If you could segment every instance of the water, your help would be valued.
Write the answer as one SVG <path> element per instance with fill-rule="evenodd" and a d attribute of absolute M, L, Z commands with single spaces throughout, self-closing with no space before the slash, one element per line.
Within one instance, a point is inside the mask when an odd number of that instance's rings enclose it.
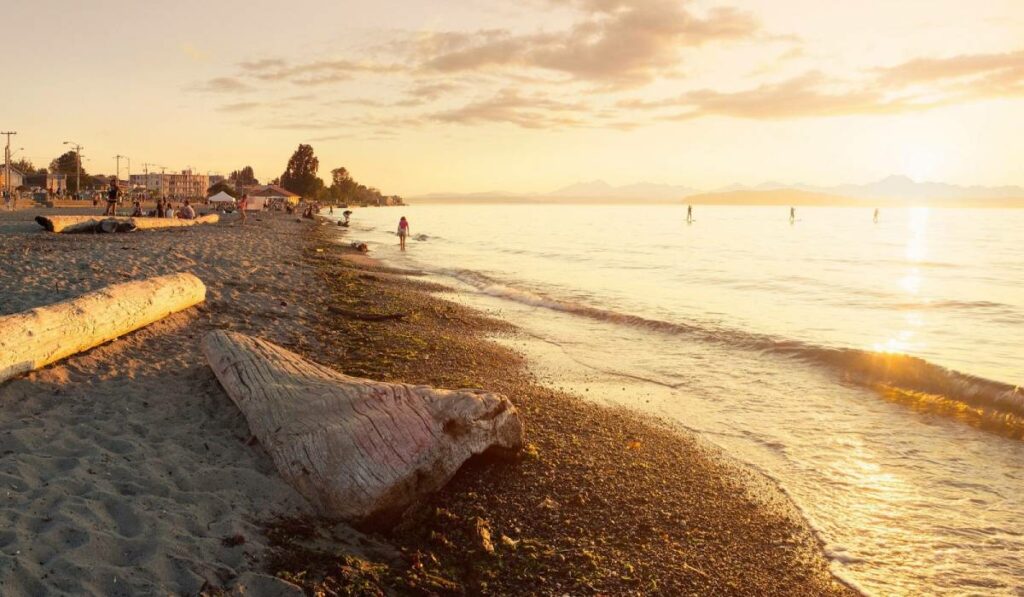
<path fill-rule="evenodd" d="M 432 272 L 460 290 L 458 299 L 495 312 L 520 326 L 529 340 L 521 343 L 541 378 L 589 397 L 654 413 L 698 432 L 779 482 L 820 535 L 838 575 L 870 594 L 1024 595 L 1024 393 L 1015 387 L 1024 381 L 1024 210 L 883 210 L 879 223 L 871 223 L 871 209 L 801 208 L 792 224 L 784 207 L 697 207 L 694 224 L 685 224 L 685 208 L 668 206 L 435 206 L 357 210 L 349 238 L 369 243 L 374 254 L 391 262 Z M 414 237 L 406 253 L 398 253 L 394 231 L 399 214 L 409 217 Z"/>

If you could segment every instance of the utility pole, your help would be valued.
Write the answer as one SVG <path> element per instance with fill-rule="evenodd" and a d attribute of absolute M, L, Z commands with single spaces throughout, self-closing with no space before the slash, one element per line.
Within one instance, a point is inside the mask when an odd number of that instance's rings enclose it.
<path fill-rule="evenodd" d="M 80 180 L 82 156 L 81 155 L 82 146 L 76 143 L 69 141 L 64 141 L 63 144 L 74 147 L 76 155 L 76 190 L 75 194 L 78 199 L 81 195 Z"/>
<path fill-rule="evenodd" d="M 114 156 L 116 160 L 116 170 L 115 179 L 119 184 L 120 166 L 120 159 L 126 157 L 119 154 L 115 156 Z"/>
<path fill-rule="evenodd" d="M 145 179 L 144 185 L 147 192 L 150 190 L 149 166 L 160 167 L 155 164 L 151 163 L 143 163 L 144 173 L 144 181 Z M 159 185 L 157 185 L 157 186 L 159 190 Z"/>
<path fill-rule="evenodd" d="M 17 132 L 11 131 L 0 132 L 1 134 L 6 136 L 5 155 L 5 183 L 6 199 L 8 202 L 8 208 L 13 209 L 13 196 L 11 192 L 11 176 L 10 161 L 11 157 L 10 150 L 10 137 L 17 134 Z"/>

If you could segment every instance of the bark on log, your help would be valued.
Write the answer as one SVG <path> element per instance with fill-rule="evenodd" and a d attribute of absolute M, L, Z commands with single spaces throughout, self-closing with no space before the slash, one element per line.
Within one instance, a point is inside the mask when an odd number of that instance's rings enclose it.
<path fill-rule="evenodd" d="M 36 308 L 25 312 L 0 317 L 0 382 L 20 374 L 39 368 L 76 353 L 90 349 L 199 303 L 205 299 L 206 288 L 200 279 L 190 273 L 180 273 L 115 285 L 55 304 Z"/>
<path fill-rule="evenodd" d="M 324 515 L 369 527 L 390 522 L 421 496 L 440 489 L 469 457 L 494 447 L 513 451 L 523 446 L 523 427 L 516 409 L 505 397 L 480 390 L 441 390 L 423 386 L 380 382 L 348 376 L 304 359 L 274 344 L 233 332 L 217 331 L 206 335 L 202 350 L 225 390 L 246 417 L 251 431 L 271 456 L 280 474 Z"/>
<path fill-rule="evenodd" d="M 138 218 L 99 216 L 37 216 L 34 220 L 47 231 L 59 233 L 75 233 L 102 232 L 105 223 L 116 230 L 127 229 L 142 230 L 193 226 L 199 224 L 216 223 L 220 220 L 218 214 L 211 214 L 190 220 L 170 218 L 156 218 L 142 217 Z M 111 226 L 108 222 L 116 222 L 118 226 Z"/>

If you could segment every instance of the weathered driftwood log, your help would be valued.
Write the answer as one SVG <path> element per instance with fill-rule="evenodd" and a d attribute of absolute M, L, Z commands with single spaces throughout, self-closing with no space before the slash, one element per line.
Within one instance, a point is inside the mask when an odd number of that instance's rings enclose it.
<path fill-rule="evenodd" d="M 170 218 L 155 218 L 143 217 L 137 218 L 102 216 L 36 216 L 35 221 L 47 231 L 61 233 L 76 233 L 141 230 L 193 226 L 199 224 L 217 223 L 219 218 L 218 214 L 209 214 L 195 219 L 189 220 Z"/>
<path fill-rule="evenodd" d="M 351 377 L 304 359 L 274 344 L 237 333 L 218 331 L 206 335 L 202 350 L 223 387 L 248 420 L 250 430 L 271 456 L 280 474 L 324 515 L 367 526 L 389 522 L 421 496 L 441 488 L 468 458 L 493 448 L 515 450 L 523 446 L 523 428 L 517 411 L 507 398 L 480 390 L 444 390 Z"/>
<path fill-rule="evenodd" d="M 0 382 L 20 374 L 39 368 L 76 353 L 92 348 L 201 302 L 205 299 L 206 288 L 200 279 L 189 273 L 181 273 L 113 285 L 69 300 L 19 313 L 0 317 Z"/>

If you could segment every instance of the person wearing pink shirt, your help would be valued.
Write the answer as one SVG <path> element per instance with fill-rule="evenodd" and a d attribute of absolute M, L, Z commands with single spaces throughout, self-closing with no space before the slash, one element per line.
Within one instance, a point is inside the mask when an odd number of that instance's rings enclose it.
<path fill-rule="evenodd" d="M 403 252 L 406 248 L 406 237 L 408 236 L 410 229 L 409 224 L 406 218 L 402 216 L 399 221 L 397 233 L 399 237 L 400 241 L 400 247 Z"/>

